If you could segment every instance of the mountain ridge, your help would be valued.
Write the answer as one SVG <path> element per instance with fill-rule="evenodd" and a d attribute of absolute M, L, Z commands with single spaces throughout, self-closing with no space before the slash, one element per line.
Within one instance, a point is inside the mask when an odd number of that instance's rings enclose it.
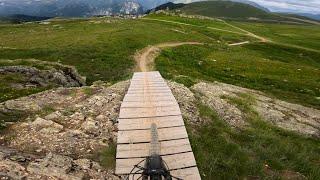
<path fill-rule="evenodd" d="M 317 20 L 299 14 L 277 13 L 272 12 L 267 9 L 262 7 L 255 3 L 248 3 L 251 1 L 243 0 L 212 0 L 208 1 L 203 1 L 193 2 L 188 4 L 178 3 L 177 4 L 170 2 L 156 7 L 146 12 L 147 14 L 151 12 L 162 10 L 170 10 L 176 13 L 183 13 L 189 15 L 198 15 L 210 17 L 216 17 L 226 19 L 236 20 L 255 21 L 277 22 L 298 23 L 307 23 L 318 24 Z"/>
<path fill-rule="evenodd" d="M 66 1 L 62 0 L 44 1 L 33 1 L 29 3 L 26 1 L 21 2 L 13 0 L 12 2 L 2 1 L 0 0 L 0 16 L 6 16 L 16 14 L 22 14 L 30 16 L 48 16 L 53 17 L 57 16 L 68 17 L 83 17 L 97 15 L 125 14 L 139 14 L 144 11 L 143 7 L 140 2 L 142 0 L 120 0 L 114 1 L 94 0 L 90 1 L 84 0 L 74 0 Z"/>

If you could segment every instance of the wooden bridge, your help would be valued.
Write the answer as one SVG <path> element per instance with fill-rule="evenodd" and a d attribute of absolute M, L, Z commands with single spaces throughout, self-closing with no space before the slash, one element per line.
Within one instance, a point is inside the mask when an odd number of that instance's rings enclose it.
<path fill-rule="evenodd" d="M 119 118 L 116 163 L 116 174 L 121 175 L 129 174 L 133 167 L 146 157 L 149 156 L 150 143 L 151 137 L 150 128 L 152 123 L 156 124 L 158 128 L 158 136 L 160 144 L 160 153 L 162 157 L 167 164 L 170 171 L 171 175 L 184 179 L 196 180 L 201 179 L 198 170 L 196 163 L 189 141 L 187 133 L 178 104 L 171 91 L 162 77 L 159 72 L 142 72 L 140 73 L 135 73 L 131 81 L 131 84 L 121 106 Z"/>

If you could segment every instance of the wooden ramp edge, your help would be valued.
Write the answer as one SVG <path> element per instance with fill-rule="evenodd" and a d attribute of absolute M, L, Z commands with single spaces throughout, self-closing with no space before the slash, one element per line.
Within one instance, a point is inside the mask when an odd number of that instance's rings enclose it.
<path fill-rule="evenodd" d="M 156 123 L 158 130 L 158 135 L 160 146 L 160 154 L 167 164 L 171 174 L 176 177 L 186 180 L 199 180 L 201 179 L 188 137 L 179 106 L 170 89 L 162 77 L 159 72 L 140 72 L 134 74 L 128 91 L 124 98 L 120 109 L 117 144 L 116 165 L 116 175 L 128 175 L 137 163 L 141 162 L 145 157 L 149 156 L 151 134 L 150 129 L 152 123 Z M 137 179 L 140 176 L 136 175 L 133 179 Z"/>

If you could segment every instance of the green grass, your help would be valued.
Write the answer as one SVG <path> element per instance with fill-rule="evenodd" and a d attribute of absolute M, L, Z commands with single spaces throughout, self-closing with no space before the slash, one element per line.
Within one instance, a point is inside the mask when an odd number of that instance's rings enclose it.
<path fill-rule="evenodd" d="M 218 118 L 215 112 L 203 104 L 198 105 L 201 117 L 206 120 L 204 124 L 197 125 L 187 124 L 188 133 L 201 175 L 203 179 L 246 179 L 251 178 L 274 179 L 284 178 L 284 171 L 289 171 L 301 173 L 309 179 L 318 179 L 320 176 L 319 164 L 320 156 L 320 142 L 314 139 L 303 137 L 294 133 L 277 128 L 261 120 L 257 113 L 251 107 L 253 98 L 243 94 L 241 98 L 229 98 L 229 101 L 234 103 L 240 109 L 245 113 L 245 117 L 250 126 L 242 129 L 232 129 L 225 122 Z"/>
<path fill-rule="evenodd" d="M 203 2 L 195 2 L 187 5 L 179 9 L 180 10 L 185 13 L 190 14 L 194 14 L 206 16 L 211 17 L 218 17 L 235 18 L 239 19 L 244 18 L 254 17 L 259 18 L 266 18 L 273 19 L 278 17 L 274 15 L 252 6 L 245 4 L 236 2 L 226 1 L 205 1 Z"/>
<path fill-rule="evenodd" d="M 131 75 L 134 62 L 132 57 L 137 50 L 141 49 L 150 44 L 154 44 L 171 41 L 206 41 L 206 38 L 202 35 L 197 34 L 187 35 L 175 32 L 171 30 L 175 25 L 167 25 L 139 20 L 103 19 L 94 19 L 90 20 L 70 20 L 66 21 L 62 20 L 55 21 L 48 25 L 31 24 L 17 25 L 4 25 L 0 26 L 0 46 L 8 47 L 17 49 L 0 49 L 0 59 L 17 59 L 34 58 L 47 61 L 53 61 L 75 66 L 81 74 L 87 77 L 88 85 L 97 80 L 103 80 L 113 82 L 127 78 Z M 102 21 L 99 25 L 90 21 Z"/>
<path fill-rule="evenodd" d="M 48 89 L 52 88 L 51 86 L 45 87 L 34 87 L 18 89 L 14 87 L 14 84 L 17 84 L 22 83 L 26 81 L 23 75 L 19 74 L 10 73 L 10 74 L 1 75 L 0 78 L 0 102 L 2 102 L 8 100 L 13 99 L 24 96 L 37 93 Z"/>
<path fill-rule="evenodd" d="M 202 27 L 213 27 L 225 30 L 232 31 L 240 33 L 238 29 L 234 28 L 231 27 L 222 21 L 218 19 L 205 19 L 193 18 L 181 17 L 174 15 L 167 15 L 160 13 L 158 14 L 149 14 L 149 15 L 145 17 L 148 18 L 160 20 L 170 21 L 179 23 L 188 24 L 191 26 Z"/>
<path fill-rule="evenodd" d="M 4 132 L 3 131 L 7 126 L 6 127 L 6 122 L 15 122 L 19 120 L 27 117 L 28 115 L 28 113 L 22 111 L 18 111 L 16 110 L 14 111 L 0 112 L 0 133 Z"/>
<path fill-rule="evenodd" d="M 116 158 L 115 159 L 116 155 L 116 145 L 115 143 L 111 143 L 106 149 L 99 153 L 98 158 L 101 165 L 105 168 L 109 169 L 113 169 L 115 168 Z"/>
<path fill-rule="evenodd" d="M 280 24 L 260 23 L 256 23 L 232 22 L 232 24 L 250 31 L 256 34 L 267 38 L 278 43 L 281 43 L 290 46 L 294 45 L 297 46 L 313 50 L 320 52 L 320 30 L 319 32 L 320 26 L 318 25 L 288 25 L 284 24 L 278 25 Z"/>
<path fill-rule="evenodd" d="M 111 83 L 130 78 L 134 65 L 133 55 L 139 50 L 149 45 L 167 42 L 190 41 L 194 41 L 210 43 L 230 43 L 253 39 L 240 34 L 207 29 L 200 26 L 188 26 L 171 23 L 143 19 L 133 20 L 129 20 L 113 18 L 93 18 L 91 19 L 76 19 L 64 20 L 58 19 L 51 22 L 51 24 L 43 25 L 35 23 L 25 24 L 8 24 L 0 25 L 0 59 L 11 59 L 11 60 L 32 58 L 44 61 L 57 62 L 68 65 L 75 66 L 80 74 L 87 77 L 87 84 L 89 85 L 98 80 L 106 81 Z M 226 30 L 239 31 L 231 27 L 220 21 L 202 20 L 197 21 L 197 19 L 172 17 L 160 15 L 158 17 L 153 15 L 152 18 L 157 18 L 161 19 L 166 17 L 170 20 L 180 21 L 197 25 L 203 25 Z M 44 89 L 30 89 L 25 92 L 14 92 L 15 90 L 6 88 L 2 93 L 1 101 L 12 99 L 38 92 Z M 10 62 L 0 61 L 0 66 L 17 65 L 27 65 L 42 69 L 48 68 L 43 65 L 35 63 L 31 63 L 25 60 L 20 60 L 16 62 Z M 175 30 L 181 31 L 186 33 L 180 33 Z"/>
<path fill-rule="evenodd" d="M 172 49 L 164 50 L 162 54 L 156 59 L 156 69 L 160 71 L 162 75 L 166 78 L 175 80 L 178 77 L 182 76 L 190 81 L 185 85 L 190 86 L 190 82 L 197 82 L 198 80 L 217 81 L 224 82 L 263 91 L 270 95 L 285 100 L 318 108 L 320 108 L 320 102 L 318 98 L 320 95 L 320 53 L 312 52 L 300 49 L 285 47 L 287 46 L 263 43 L 256 43 L 243 46 L 231 47 L 223 45 L 191 46 L 183 46 Z"/>

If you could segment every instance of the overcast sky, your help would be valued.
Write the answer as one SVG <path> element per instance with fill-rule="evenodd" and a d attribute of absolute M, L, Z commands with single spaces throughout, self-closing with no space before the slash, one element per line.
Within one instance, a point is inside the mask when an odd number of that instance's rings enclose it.
<path fill-rule="evenodd" d="M 289 12 L 303 13 L 307 13 L 320 14 L 320 0 L 249 0 L 263 6 L 267 8 L 272 11 Z M 176 2 L 188 2 L 186 3 L 197 1 L 202 1 L 200 0 L 173 0 Z"/>
<path fill-rule="evenodd" d="M 288 11 L 301 12 L 305 12 L 317 14 L 320 14 L 320 0 L 250 0 L 264 6 L 273 11 Z"/>
<path fill-rule="evenodd" d="M 304 12 L 316 14 L 320 14 L 320 0 L 249 0 L 255 2 L 273 11 L 290 12 L 294 12 L 299 13 Z M 34 1 L 45 1 L 49 2 L 55 0 L 0 0 L 0 4 L 4 2 L 22 2 L 26 3 Z M 171 1 L 178 2 L 185 2 L 200 1 L 198 0 L 173 0 Z M 158 0 L 153 0 L 156 1 Z"/>

